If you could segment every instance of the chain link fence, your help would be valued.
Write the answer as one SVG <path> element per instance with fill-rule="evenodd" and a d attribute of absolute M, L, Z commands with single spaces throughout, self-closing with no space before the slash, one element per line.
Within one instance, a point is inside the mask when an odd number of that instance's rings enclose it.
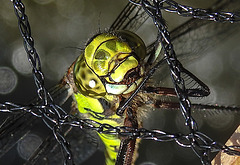
<path fill-rule="evenodd" d="M 196 77 L 184 68 L 176 56 L 173 45 L 162 14 L 163 10 L 176 13 L 181 16 L 194 18 L 218 22 L 226 22 L 235 23 L 240 21 L 240 16 L 234 13 L 222 12 L 212 12 L 207 10 L 189 7 L 177 3 L 173 1 L 167 0 L 162 1 L 158 0 L 149 1 L 145 0 L 137 1 L 128 0 L 135 5 L 140 6 L 152 19 L 158 30 L 157 42 L 155 43 L 155 47 L 162 46 L 164 51 L 164 59 L 167 63 L 169 67 L 173 83 L 179 100 L 181 112 L 185 120 L 185 124 L 189 129 L 189 134 L 177 133 L 171 133 L 160 130 L 148 130 L 144 128 L 138 128 L 140 129 L 122 126 L 114 127 L 108 124 L 103 124 L 87 119 L 80 119 L 70 115 L 58 105 L 54 103 L 54 100 L 49 92 L 45 87 L 44 75 L 42 71 L 40 58 L 35 47 L 28 18 L 25 12 L 25 5 L 19 0 L 13 0 L 13 5 L 16 16 L 17 16 L 19 29 L 24 43 L 24 47 L 27 53 L 32 69 L 32 73 L 37 89 L 38 99 L 41 100 L 39 104 L 22 105 L 9 102 L 1 103 L 0 106 L 0 112 L 19 114 L 30 113 L 31 115 L 41 119 L 52 131 L 55 138 L 61 146 L 65 160 L 65 164 L 74 164 L 73 157 L 68 141 L 65 139 L 64 132 L 66 126 L 75 127 L 81 129 L 87 129 L 96 131 L 100 133 L 118 135 L 127 138 L 134 138 L 147 139 L 162 142 L 174 141 L 180 146 L 187 148 L 191 148 L 193 151 L 199 158 L 203 164 L 210 164 L 210 159 L 209 155 L 213 152 L 222 151 L 230 155 L 240 155 L 240 152 L 235 149 L 239 146 L 226 146 L 217 142 L 198 130 L 197 124 L 191 114 L 191 103 L 188 97 L 200 97 L 208 95 L 208 87 L 204 84 Z M 197 88 L 188 88 L 185 83 L 186 79 L 185 76 L 189 77 L 197 84 Z M 143 85 L 155 71 L 163 61 L 159 61 L 159 63 L 155 64 L 142 84 Z M 118 114 L 122 114 L 124 110 L 131 100 L 130 98 L 125 104 L 120 106 Z M 132 96 L 132 99 L 138 90 L 137 90 Z"/>

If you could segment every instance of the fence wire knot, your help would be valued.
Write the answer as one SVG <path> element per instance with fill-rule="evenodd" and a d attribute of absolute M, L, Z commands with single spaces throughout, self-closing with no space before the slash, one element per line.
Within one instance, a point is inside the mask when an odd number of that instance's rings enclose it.
<path fill-rule="evenodd" d="M 184 116 L 186 125 L 189 129 L 189 134 L 176 133 L 174 134 L 159 130 L 148 130 L 144 128 L 134 128 L 123 126 L 119 126 L 115 127 L 108 124 L 102 124 L 89 119 L 80 119 L 68 114 L 59 106 L 55 104 L 51 96 L 44 86 L 44 75 L 41 69 L 41 65 L 39 56 L 34 46 L 34 40 L 31 34 L 31 30 L 27 15 L 25 13 L 25 7 L 21 0 L 13 0 L 14 11 L 18 19 L 18 26 L 23 39 L 24 46 L 28 56 L 28 59 L 31 65 L 34 79 L 37 89 L 38 96 L 43 103 L 36 105 L 23 105 L 6 102 L 4 104 L 0 104 L 0 111 L 10 113 L 29 113 L 38 118 L 42 119 L 45 124 L 53 131 L 55 138 L 61 146 L 66 164 L 73 164 L 72 154 L 68 143 L 63 134 L 63 127 L 68 126 L 75 127 L 81 129 L 87 129 L 96 131 L 100 133 L 107 134 L 117 135 L 124 138 L 138 138 L 158 141 L 163 142 L 175 141 L 179 145 L 187 148 L 191 148 L 200 159 L 203 164 L 210 164 L 209 155 L 212 152 L 222 151 L 230 155 L 236 155 L 240 156 L 240 152 L 234 149 L 240 149 L 235 146 L 226 146 L 216 142 L 206 135 L 198 131 L 197 124 L 191 114 L 191 103 L 188 97 L 197 97 L 200 91 L 207 96 L 208 92 L 208 87 L 200 83 L 201 89 L 190 89 L 186 87 L 184 75 L 193 77 L 197 82 L 197 78 L 184 68 L 177 58 L 174 49 L 169 32 L 168 31 L 162 13 L 163 10 L 170 12 L 176 13 L 181 16 L 219 22 L 230 22 L 232 23 L 239 22 L 240 16 L 234 13 L 224 12 L 214 12 L 203 9 L 194 8 L 179 4 L 171 0 L 141 0 L 139 1 L 129 0 L 130 2 L 143 8 L 148 15 L 152 18 L 153 22 L 158 30 L 158 36 L 157 40 L 161 43 L 164 51 L 164 55 L 170 71 L 172 80 L 179 100 L 182 115 Z"/>

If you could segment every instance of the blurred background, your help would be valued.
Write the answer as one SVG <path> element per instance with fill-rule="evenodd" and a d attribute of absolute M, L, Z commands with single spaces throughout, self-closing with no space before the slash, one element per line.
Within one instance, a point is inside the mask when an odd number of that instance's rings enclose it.
<path fill-rule="evenodd" d="M 78 57 L 84 47 L 87 40 L 99 31 L 107 30 L 127 3 L 127 0 L 120 0 L 116 1 L 106 0 L 67 0 L 33 0 L 31 1 L 22 1 L 25 5 L 37 51 L 41 59 L 42 69 L 45 75 L 46 83 L 46 87 L 50 87 L 57 84 L 73 61 Z M 240 39 L 239 30 L 239 26 L 229 26 L 233 32 L 222 41 L 217 43 L 214 47 L 210 46 L 203 54 L 198 53 L 197 58 L 184 58 L 184 66 L 210 87 L 211 93 L 210 97 L 194 100 L 193 102 L 209 104 L 215 104 L 227 106 L 240 106 L 240 90 L 239 86 L 240 76 L 240 53 L 239 43 Z M 36 96 L 36 89 L 31 72 L 31 68 L 28 62 L 18 27 L 12 4 L 10 1 L 2 1 L 0 7 L 0 96 L 0 102 L 10 101 L 16 103 L 26 104 Z M 160 165 L 181 164 L 201 164 L 199 160 L 190 149 L 182 148 L 173 142 L 165 143 L 150 141 L 141 141 L 139 152 L 139 157 L 136 164 L 147 165 L 162 164 Z M 223 143 L 232 132 L 234 127 L 238 124 L 239 117 L 234 114 L 219 114 L 217 115 L 207 115 L 204 117 L 195 116 L 201 131 L 205 133 L 214 139 Z M 156 110 L 149 114 L 149 118 L 144 120 L 144 127 L 150 129 L 158 129 L 174 133 L 184 131 L 184 122 L 179 112 L 171 111 L 160 111 Z M 137 32 L 143 39 L 147 45 L 156 38 L 156 30 L 151 20 L 148 20 Z M 188 20 L 174 14 L 165 14 L 165 16 L 169 30 L 173 29 Z M 178 2 L 194 7 L 203 8 L 207 8 L 212 5 L 214 1 L 210 3 L 206 0 L 202 1 L 189 0 Z M 199 41 L 196 38 L 192 41 L 189 37 L 182 41 L 185 45 L 184 49 L 188 48 Z M 169 78 L 160 82 L 160 85 L 171 86 Z M 103 162 L 102 152 L 98 158 L 90 157 L 98 162 Z M 207 34 L 210 32 L 206 29 L 196 36 L 199 36 Z M 83 164 L 89 164 L 89 162 L 83 162 Z M 15 164 L 10 161 L 9 164 Z"/>

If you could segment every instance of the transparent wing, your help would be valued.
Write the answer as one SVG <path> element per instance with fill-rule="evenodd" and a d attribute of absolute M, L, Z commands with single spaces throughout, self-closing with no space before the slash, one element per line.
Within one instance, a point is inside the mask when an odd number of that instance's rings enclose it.
<path fill-rule="evenodd" d="M 40 120 L 30 114 L 25 113 L 21 114 L 8 115 L 2 123 L 0 130 L 1 133 L 0 138 L 1 151 L 0 160 L 1 163 L 8 161 L 9 164 L 14 164 L 14 162 L 21 162 L 27 164 L 63 164 L 64 160 L 63 159 L 61 150 L 59 145 L 53 135 L 51 130 Z M 95 153 L 100 146 L 100 141 L 96 133 L 86 130 L 76 130 L 71 131 L 72 128 L 66 127 L 64 132 L 67 140 L 70 141 L 72 150 L 77 156 L 73 158 L 75 158 L 75 162 L 78 164 L 82 163 Z M 61 105 L 65 103 L 72 94 L 72 92 L 68 85 L 59 84 L 49 90 L 56 104 Z M 12 161 L 7 159 L 12 156 L 17 157 Z M 34 100 L 34 104 L 39 104 L 39 100 Z M 67 104 L 65 109 L 68 110 L 71 105 Z"/>
<path fill-rule="evenodd" d="M 211 138 L 220 143 L 224 144 L 234 131 L 240 124 L 240 107 L 227 107 L 215 105 L 211 105 L 195 104 L 193 103 L 191 107 L 192 111 L 192 116 L 196 121 L 198 126 L 198 130 L 206 134 Z M 143 107 L 138 110 L 146 111 L 148 112 L 147 117 L 143 116 L 143 124 L 144 128 L 151 129 L 163 130 L 172 133 L 180 132 L 184 134 L 190 133 L 188 127 L 186 127 L 184 119 L 179 108 L 180 106 L 177 97 L 171 96 L 162 96 L 151 93 L 147 95 L 144 91 L 145 98 L 149 98 Z M 181 147 L 176 144 L 164 143 L 157 143 L 152 141 L 142 140 L 140 146 L 138 150 L 138 158 L 136 164 L 152 163 L 159 164 L 162 162 L 166 162 L 168 164 L 179 164 L 196 164 L 200 163 L 197 157 L 192 153 L 191 149 Z M 152 111 L 149 114 L 149 110 L 154 110 Z M 150 153 L 149 155 L 150 151 L 155 151 Z"/>
<path fill-rule="evenodd" d="M 120 13 L 116 19 L 113 23 L 110 28 L 110 30 L 127 30 L 135 32 L 136 31 L 140 28 L 149 17 L 143 9 L 139 6 L 133 5 L 133 4 L 129 2 L 125 7 Z"/>
<path fill-rule="evenodd" d="M 103 152 L 100 151 L 99 148 L 103 149 L 103 145 L 98 137 L 97 133 L 89 130 L 81 130 L 77 128 L 69 128 L 69 129 L 65 131 L 65 137 L 70 143 L 70 147 L 71 151 L 73 154 L 74 163 L 77 164 L 81 164 L 86 161 L 88 162 L 89 161 L 91 156 L 94 156 L 94 158 L 99 157 L 99 163 L 102 164 L 104 163 L 104 157 Z M 62 152 L 62 150 L 56 140 L 51 134 L 46 138 L 45 138 L 44 142 L 40 145 L 34 153 L 26 163 L 27 164 L 49 164 L 54 165 L 63 164 L 64 162 L 64 158 Z"/>
<path fill-rule="evenodd" d="M 224 43 L 228 41 L 231 36 L 235 35 L 239 31 L 240 25 L 237 23 L 233 24 L 229 23 L 215 23 L 217 22 L 198 20 L 196 19 L 192 19 L 187 22 L 181 26 L 175 29 L 171 32 L 171 35 L 176 53 L 179 57 L 180 58 L 196 58 L 210 50 L 211 51 L 215 47 Z M 225 9 L 232 11 L 239 10 L 239 1 L 233 1 L 227 5 L 223 10 Z M 186 44 L 186 38 L 188 42 Z M 235 8 L 238 7 L 237 9 Z M 186 57 L 181 57 L 184 56 Z"/>
<path fill-rule="evenodd" d="M 231 44 L 233 36 L 240 36 L 239 32 L 240 30 L 240 23 L 217 23 L 212 21 L 208 21 L 196 19 L 190 19 L 185 23 L 179 26 L 170 32 L 175 52 L 179 61 L 184 64 L 192 62 L 194 59 L 198 58 L 203 57 L 207 54 L 214 56 L 214 51 L 226 44 Z M 235 12 L 240 10 L 240 1 L 235 0 L 231 1 L 225 0 L 223 4 L 217 7 L 217 9 L 215 5 L 212 10 L 217 11 L 231 11 Z M 157 71 L 150 82 L 161 82 L 166 79 L 169 74 L 169 70 L 167 65 L 165 65 L 157 70 Z M 152 53 L 154 50 L 154 44 L 148 45 L 148 53 Z M 216 52 L 221 56 L 222 51 Z M 211 54 L 208 52 L 212 52 Z"/>

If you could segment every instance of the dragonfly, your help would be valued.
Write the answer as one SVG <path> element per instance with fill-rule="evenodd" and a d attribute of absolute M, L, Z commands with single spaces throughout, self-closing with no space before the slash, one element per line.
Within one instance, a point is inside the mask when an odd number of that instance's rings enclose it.
<path fill-rule="evenodd" d="M 231 24 L 225 25 L 215 25 L 212 23 L 203 22 L 205 23 L 199 23 L 202 21 L 196 20 L 190 20 L 190 21 L 170 33 L 173 37 L 175 49 L 180 58 L 186 58 L 187 54 L 193 51 L 186 50 L 182 50 L 181 42 L 177 41 L 179 40 L 181 41 L 185 36 L 189 36 L 197 31 L 202 28 L 210 28 L 214 29 L 214 33 L 209 33 L 213 36 L 216 36 L 218 34 L 222 34 L 218 37 L 225 37 L 231 33 L 231 26 L 236 26 Z M 133 5 L 129 3 L 124 11 L 132 11 L 129 9 L 133 8 L 132 12 L 134 12 L 129 14 L 138 15 L 134 19 L 130 19 L 129 16 L 118 17 L 115 22 L 110 29 L 113 31 L 117 31 L 119 29 L 123 29 L 133 31 L 137 31 L 135 30 L 139 28 L 136 26 L 141 26 L 148 18 L 145 12 L 141 11 L 141 9 L 137 8 Z M 167 90 L 165 95 L 169 97 L 166 102 L 162 102 L 158 106 L 162 109 L 178 109 L 179 106 L 176 101 L 171 103 L 171 99 L 175 100 L 174 99 L 175 94 L 174 91 L 169 88 L 154 88 L 145 86 L 142 90 L 146 92 L 144 95 L 149 97 L 158 91 Z M 66 80 L 66 76 L 62 81 L 57 87 L 52 89 L 53 97 L 56 92 L 56 98 L 55 100 L 59 99 L 59 105 L 66 101 L 67 98 L 72 94 L 73 90 L 66 85 L 66 81 L 70 81 L 71 79 Z M 212 110 L 215 109 L 224 110 L 228 111 L 230 108 L 217 106 L 203 105 L 193 104 L 193 108 L 198 109 Z M 167 75 L 159 78 L 158 72 L 162 72 L 167 68 L 161 67 L 155 75 L 158 76 L 153 78 L 159 81 Z M 86 138 L 85 141 L 90 139 L 94 141 L 98 141 L 95 135 L 91 135 L 91 133 L 89 133 L 91 138 Z M 206 40 L 202 43 L 201 49 L 205 48 L 204 43 L 208 48 L 210 44 Z M 34 161 L 34 156 L 40 157 L 42 155 L 38 153 L 31 158 L 29 162 Z M 156 108 L 157 104 L 155 102 L 150 103 Z M 16 119 L 14 120 L 22 120 L 21 116 L 17 118 L 14 116 Z M 71 69 L 74 67 L 70 67 L 68 73 L 72 73 Z M 48 139 L 44 142 L 50 143 L 51 139 Z M 221 33 L 227 29 L 227 33 L 223 34 Z M 148 47 L 148 52 L 151 52 L 151 47 Z M 197 49 L 192 48 L 195 52 L 197 55 Z M 221 27 L 217 31 L 215 27 Z M 88 149 L 90 151 L 91 144 L 90 146 L 89 144 Z M 55 161 L 59 158 L 56 155 Z M 28 121 L 30 124 L 34 121 Z M 71 131 L 76 134 L 77 131 Z M 71 76 L 71 74 L 67 74 L 67 76 Z M 23 122 L 27 125 L 26 121 Z M 63 95 L 59 95 L 60 92 Z M 156 98 L 152 99 L 156 101 Z M 17 122 L 13 124 L 17 125 Z M 16 142 L 16 139 L 12 140 Z M 79 136 L 76 135 L 72 137 Z M 48 149 L 52 147 L 51 145 Z M 190 28 L 194 26 L 194 28 Z M 25 114 L 21 114 L 24 116 Z M 121 34 L 124 35 L 125 33 Z M 73 141 L 73 139 L 70 140 Z M 10 119 L 6 120 L 7 121 Z M 79 135 L 82 136 L 84 135 Z"/>

